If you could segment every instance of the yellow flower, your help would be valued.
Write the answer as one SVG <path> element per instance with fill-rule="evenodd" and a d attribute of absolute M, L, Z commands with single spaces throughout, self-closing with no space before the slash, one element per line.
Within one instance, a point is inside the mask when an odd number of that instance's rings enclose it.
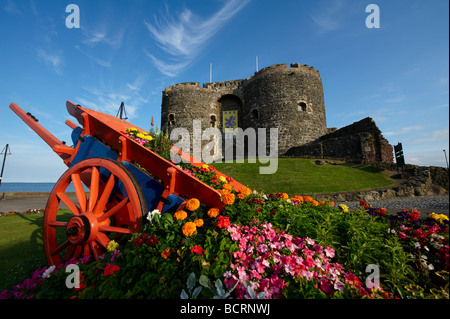
<path fill-rule="evenodd" d="M 161 256 L 165 259 L 166 259 L 170 256 L 171 252 L 170 254 L 170 249 L 165 249 L 162 253 L 161 251 Z"/>
<path fill-rule="evenodd" d="M 118 243 L 113 240 L 111 240 L 107 245 L 107 250 L 112 252 L 112 251 L 116 250 L 116 249 L 119 245 Z"/>
<path fill-rule="evenodd" d="M 347 205 L 343 204 L 342 204 L 338 206 L 340 207 L 339 208 L 343 210 L 344 213 L 348 213 L 349 211 L 349 209 Z"/>
<path fill-rule="evenodd" d="M 186 236 L 190 236 L 194 234 L 195 234 L 196 230 L 196 224 L 193 222 L 187 222 L 183 225 L 182 229 L 182 233 Z"/>
<path fill-rule="evenodd" d="M 184 210 L 180 210 L 178 211 L 174 214 L 174 218 L 177 220 L 185 220 L 183 219 L 187 218 L 187 214 Z"/>
<path fill-rule="evenodd" d="M 186 204 L 186 209 L 190 211 L 194 211 L 199 208 L 200 204 L 200 202 L 199 200 L 195 198 L 192 198 L 188 200 Z"/>
<path fill-rule="evenodd" d="M 203 163 L 202 168 L 208 169 L 210 167 L 206 164 L 204 164 Z"/>
<path fill-rule="evenodd" d="M 218 178 L 220 182 L 226 183 L 227 182 L 225 177 L 223 176 L 219 176 L 219 178 Z"/>
<path fill-rule="evenodd" d="M 429 216 L 429 218 L 432 218 L 436 220 L 439 219 L 439 215 L 433 212 L 433 214 L 432 212 Z"/>
<path fill-rule="evenodd" d="M 144 135 L 143 139 L 148 141 L 152 141 L 153 139 L 154 138 L 150 135 Z"/>
<path fill-rule="evenodd" d="M 202 219 L 198 219 L 194 221 L 194 222 L 196 226 L 196 227 L 200 227 L 203 226 L 204 222 Z"/>
<path fill-rule="evenodd" d="M 212 208 L 208 210 L 207 214 L 210 218 L 214 218 L 218 216 L 220 212 L 218 208 Z"/>
<path fill-rule="evenodd" d="M 141 139 L 145 139 L 145 135 L 142 133 L 138 133 L 137 132 L 136 137 Z"/>

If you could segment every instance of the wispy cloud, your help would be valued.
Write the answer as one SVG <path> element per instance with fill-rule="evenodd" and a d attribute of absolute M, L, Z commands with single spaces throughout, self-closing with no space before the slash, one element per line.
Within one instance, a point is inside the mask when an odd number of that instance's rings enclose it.
<path fill-rule="evenodd" d="M 61 68 L 63 61 L 62 62 L 62 57 L 60 53 L 49 53 L 42 49 L 38 49 L 37 51 L 37 55 L 38 59 L 48 66 L 50 66 L 58 75 L 62 75 L 63 73 Z"/>
<path fill-rule="evenodd" d="M 310 15 L 311 18 L 318 28 L 318 31 L 325 32 L 336 30 L 342 28 L 342 12 L 344 8 L 344 2 L 341 0 L 335 0 L 331 2 L 321 3 L 321 7 L 315 12 Z"/>
<path fill-rule="evenodd" d="M 74 47 L 78 50 L 92 61 L 97 64 L 107 68 L 110 69 L 111 69 L 111 62 L 109 59 L 108 61 L 97 58 L 87 53 L 83 50 L 81 48 L 78 44 Z"/>
<path fill-rule="evenodd" d="M 186 8 L 174 18 L 170 13 L 167 6 L 165 15 L 159 18 L 154 17 L 154 23 L 143 21 L 151 36 L 155 39 L 156 43 L 168 57 L 164 59 L 157 58 L 154 54 L 145 51 L 146 54 L 160 71 L 162 73 L 169 76 L 174 76 L 181 70 L 190 64 L 198 55 L 200 51 L 211 37 L 212 37 L 251 0 L 229 0 L 223 7 L 211 16 L 207 18 L 202 18 L 196 15 L 190 10 Z"/>
<path fill-rule="evenodd" d="M 8 12 L 9 13 L 22 15 L 22 12 L 12 0 L 6 0 L 6 3 L 4 7 L 3 6 L 4 11 Z"/>
<path fill-rule="evenodd" d="M 413 126 L 409 126 L 401 128 L 395 131 L 387 132 L 383 133 L 384 136 L 389 136 L 400 135 L 409 132 L 414 131 L 418 131 L 424 128 L 423 127 L 422 125 L 415 125 Z"/>
<path fill-rule="evenodd" d="M 445 127 L 447 128 L 435 130 L 421 135 L 421 137 L 415 140 L 414 140 L 413 144 L 432 143 L 432 142 L 441 141 L 447 141 L 448 144 L 449 136 L 449 127 Z"/>
<path fill-rule="evenodd" d="M 109 32 L 107 24 L 102 24 L 98 29 L 94 30 L 88 30 L 90 29 L 85 30 L 84 35 L 85 37 L 82 42 L 88 45 L 105 44 L 117 49 L 121 47 L 124 36 L 124 30 L 120 30 L 116 32 Z"/>
<path fill-rule="evenodd" d="M 76 98 L 77 103 L 88 108 L 103 112 L 112 115 L 116 115 L 122 101 L 124 102 L 128 118 L 132 119 L 136 117 L 139 108 L 147 103 L 150 97 L 141 95 L 141 90 L 145 83 L 145 77 L 139 74 L 132 83 L 127 83 L 124 85 L 120 86 L 120 89 L 102 86 L 101 88 L 84 87 L 86 94 L 83 96 Z"/>

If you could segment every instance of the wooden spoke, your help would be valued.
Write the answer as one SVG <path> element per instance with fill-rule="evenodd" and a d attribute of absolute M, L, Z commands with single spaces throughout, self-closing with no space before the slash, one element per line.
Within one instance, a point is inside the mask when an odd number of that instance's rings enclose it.
<path fill-rule="evenodd" d="M 118 212 L 123 208 L 126 206 L 129 201 L 129 199 L 130 198 L 126 197 L 113 207 L 106 213 L 98 218 L 98 221 L 101 222 L 109 218 Z"/>
<path fill-rule="evenodd" d="M 57 254 L 68 246 L 70 243 L 67 239 L 65 242 L 57 247 L 52 252 L 51 250 L 50 255 L 55 255 Z"/>
<path fill-rule="evenodd" d="M 49 226 L 60 227 L 66 227 L 68 223 L 66 222 L 54 221 L 52 221 L 48 223 Z"/>
<path fill-rule="evenodd" d="M 75 191 L 77 197 L 78 203 L 82 212 L 86 212 L 86 196 L 82 183 L 81 179 L 79 174 L 73 174 L 72 173 L 71 178 Z"/>
<path fill-rule="evenodd" d="M 100 183 L 99 178 L 99 171 L 96 167 L 92 167 L 91 177 L 90 192 L 88 206 L 88 211 L 92 212 L 97 202 Z"/>
<path fill-rule="evenodd" d="M 74 215 L 78 215 L 80 214 L 80 210 L 67 195 L 63 192 L 57 192 L 56 195 L 59 199 L 63 201 L 63 202 Z"/>
<path fill-rule="evenodd" d="M 115 184 L 115 178 L 113 174 L 111 174 L 108 180 L 99 200 L 95 208 L 94 213 L 95 214 L 97 214 L 105 210 L 106 206 L 106 204 L 111 194 Z"/>
<path fill-rule="evenodd" d="M 125 228 L 112 226 L 100 225 L 99 227 L 99 231 L 104 232 L 112 232 L 124 234 L 131 234 L 133 233 L 132 230 Z"/>

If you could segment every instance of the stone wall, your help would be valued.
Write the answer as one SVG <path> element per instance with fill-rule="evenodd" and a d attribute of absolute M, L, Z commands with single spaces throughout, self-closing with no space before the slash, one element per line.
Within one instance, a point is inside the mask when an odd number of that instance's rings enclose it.
<path fill-rule="evenodd" d="M 383 136 L 373 120 L 368 117 L 352 124 L 324 135 L 309 143 L 289 149 L 285 154 L 286 156 L 299 157 L 305 156 L 309 157 L 328 158 L 339 158 L 349 160 L 365 161 L 370 162 L 375 161 L 393 163 L 393 148 Z"/>

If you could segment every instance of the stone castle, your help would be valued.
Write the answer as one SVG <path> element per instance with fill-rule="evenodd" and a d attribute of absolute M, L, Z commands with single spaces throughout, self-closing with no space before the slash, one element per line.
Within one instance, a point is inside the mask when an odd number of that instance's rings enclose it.
<path fill-rule="evenodd" d="M 285 64 L 272 65 L 256 72 L 250 78 L 220 82 L 206 83 L 201 87 L 199 82 L 180 83 L 166 88 L 162 94 L 161 130 L 170 132 L 175 128 L 182 127 L 188 129 L 192 137 L 193 121 L 199 119 L 203 130 L 209 127 L 219 128 L 226 140 L 230 134 L 237 126 L 244 130 L 248 128 L 278 128 L 278 151 L 280 155 L 293 156 L 308 156 L 312 157 L 387 162 L 393 162 L 393 148 L 383 136 L 372 119 L 367 118 L 340 129 L 327 128 L 323 88 L 319 71 L 310 66 L 294 63 L 289 67 Z"/>

